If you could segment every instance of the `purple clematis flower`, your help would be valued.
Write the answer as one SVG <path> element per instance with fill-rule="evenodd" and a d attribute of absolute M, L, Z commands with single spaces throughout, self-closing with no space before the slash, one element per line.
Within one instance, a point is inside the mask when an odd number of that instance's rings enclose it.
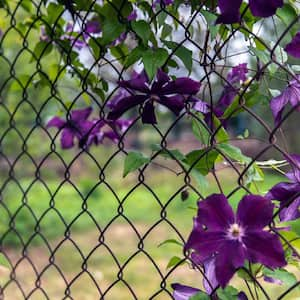
<path fill-rule="evenodd" d="M 229 24 L 241 22 L 240 8 L 243 1 L 241 0 L 218 0 L 218 4 L 221 14 L 218 18 L 217 23 Z M 261 17 L 269 17 L 275 14 L 277 9 L 278 8 L 283 6 L 283 0 L 249 0 L 249 4 L 250 10 L 254 16 Z"/>
<path fill-rule="evenodd" d="M 241 83 L 245 82 L 247 79 L 246 75 L 248 72 L 247 63 L 243 63 L 236 66 L 232 68 L 231 73 L 230 71 L 227 75 L 227 83 L 224 88 L 224 90 L 216 106 L 216 110 L 215 112 L 217 117 L 218 117 L 222 116 L 227 107 L 231 104 L 238 93 Z"/>
<path fill-rule="evenodd" d="M 127 119 L 119 119 L 114 121 L 104 120 L 98 121 L 100 120 L 95 120 L 93 121 L 95 125 L 99 130 L 95 131 L 91 134 L 89 135 L 87 143 L 89 145 L 93 143 L 97 145 L 103 143 L 104 139 L 106 138 L 110 140 L 115 143 L 118 143 L 122 135 L 130 126 L 133 122 L 133 120 Z"/>
<path fill-rule="evenodd" d="M 198 214 L 194 221 L 194 227 L 185 246 L 185 250 L 193 250 L 199 259 L 204 260 L 215 255 L 215 269 L 216 279 L 222 287 L 225 287 L 234 274 L 236 270 L 244 265 L 245 260 L 255 263 L 260 263 L 270 268 L 283 267 L 286 263 L 283 248 L 278 237 L 270 232 L 263 230 L 272 220 L 274 206 L 270 200 L 258 195 L 245 195 L 239 203 L 236 216 L 226 198 L 223 194 L 213 194 L 204 200 L 198 202 Z"/>
<path fill-rule="evenodd" d="M 175 283 L 170 286 L 172 287 L 174 291 L 173 294 L 173 298 L 176 300 L 188 300 L 193 296 L 202 291 L 199 289 L 188 286 L 182 285 L 178 283 Z M 246 300 L 248 299 L 245 293 L 244 292 L 240 292 L 237 296 L 238 300 Z M 213 295 L 215 296 L 211 296 L 212 299 L 218 299 L 217 296 Z"/>
<path fill-rule="evenodd" d="M 300 102 L 300 75 L 297 75 L 296 78 L 290 81 L 288 87 L 278 96 L 274 98 L 270 101 L 270 105 L 275 121 L 275 125 L 278 125 L 281 121 L 282 117 L 282 113 L 286 104 L 287 104 L 289 101 L 293 108 L 294 106 L 299 112 L 300 110 L 299 104 Z"/>
<path fill-rule="evenodd" d="M 174 0 L 154 0 L 152 6 L 154 9 L 157 5 L 161 5 L 162 4 L 166 6 L 171 5 L 174 3 Z"/>
<path fill-rule="evenodd" d="M 265 197 L 271 200 L 276 200 L 280 201 L 280 210 L 279 217 L 281 221 L 287 221 L 294 220 L 300 218 L 300 156 L 296 154 L 293 154 L 286 158 L 292 166 L 292 170 L 286 174 L 286 177 L 290 179 L 291 182 L 281 182 L 272 187 Z"/>
<path fill-rule="evenodd" d="M 170 286 L 172 287 L 174 291 L 173 294 L 173 298 L 176 300 L 187 300 L 189 299 L 196 294 L 202 290 L 188 286 L 182 285 L 178 283 L 175 283 Z"/>
<path fill-rule="evenodd" d="M 92 107 L 81 109 L 71 111 L 70 118 L 66 120 L 66 121 L 58 117 L 54 117 L 47 123 L 47 127 L 56 127 L 62 131 L 61 136 L 61 147 L 64 149 L 68 149 L 74 147 L 74 139 L 77 138 L 82 145 L 82 141 L 86 139 L 88 135 L 93 133 L 97 131 L 98 129 L 92 121 L 87 120 L 90 115 L 92 111 Z"/>
<path fill-rule="evenodd" d="M 238 94 L 241 84 L 247 80 L 247 74 L 248 72 L 247 63 L 242 63 L 232 68 L 232 70 L 228 73 L 226 78 L 227 82 L 221 95 L 216 105 L 212 109 L 214 114 L 217 118 L 221 118 L 226 110 L 230 105 Z M 208 110 L 205 114 L 205 120 L 208 125 L 212 124 L 211 123 L 211 116 Z M 226 120 L 222 120 L 222 126 L 226 126 Z"/>
<path fill-rule="evenodd" d="M 61 37 L 62 40 L 66 39 L 71 41 L 73 43 L 74 47 L 80 50 L 88 45 L 88 41 L 91 36 L 91 34 L 99 34 L 101 31 L 100 23 L 96 20 L 90 20 L 86 22 L 85 26 L 82 26 L 83 30 L 81 31 L 74 31 L 74 26 L 72 23 L 68 23 L 66 27 L 66 34 Z M 77 34 L 77 36 L 69 35 L 73 33 Z"/>
<path fill-rule="evenodd" d="M 127 111 L 132 108 L 139 105 L 143 105 L 142 116 L 142 123 L 153 124 L 157 123 L 154 108 L 154 104 L 157 103 L 167 107 L 176 115 L 179 115 L 180 111 L 184 108 L 184 104 L 186 100 L 186 96 L 190 96 L 195 94 L 199 91 L 200 83 L 188 78 L 178 78 L 175 80 L 171 80 L 169 76 L 161 70 L 158 70 L 155 80 L 151 83 L 147 75 L 144 71 L 136 75 L 135 78 L 125 81 L 119 82 L 119 86 L 128 90 L 132 95 L 119 99 L 115 106 L 109 114 L 107 119 L 116 120 Z"/>
<path fill-rule="evenodd" d="M 296 58 L 300 58 L 300 33 L 299 31 L 289 44 L 287 44 L 285 48 L 284 48 L 287 53 L 292 56 Z"/>

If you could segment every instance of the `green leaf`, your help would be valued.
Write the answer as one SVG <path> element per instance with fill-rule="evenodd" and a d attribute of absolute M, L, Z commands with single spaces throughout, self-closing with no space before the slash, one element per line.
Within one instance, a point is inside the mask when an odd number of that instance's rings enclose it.
<path fill-rule="evenodd" d="M 211 298 L 205 293 L 201 291 L 196 294 L 190 297 L 189 296 L 189 300 L 210 300 Z"/>
<path fill-rule="evenodd" d="M 244 155 L 238 147 L 228 144 L 222 143 L 216 145 L 216 148 L 220 150 L 225 156 L 237 161 L 248 164 L 249 163 L 251 162 L 251 158 Z"/>
<path fill-rule="evenodd" d="M 122 44 L 118 45 L 114 47 L 111 47 L 110 50 L 113 56 L 118 59 L 118 61 L 122 63 L 122 64 L 125 63 L 128 53 L 129 50 L 128 49 L 126 45 Z"/>
<path fill-rule="evenodd" d="M 297 13 L 293 7 L 289 4 L 285 3 L 282 7 L 277 9 L 276 14 L 282 21 L 287 26 L 297 18 Z"/>
<path fill-rule="evenodd" d="M 210 140 L 210 133 L 207 127 L 201 121 L 196 118 L 193 118 L 192 121 L 192 130 L 195 137 L 204 145 L 208 145 Z M 197 117 L 202 120 L 203 120 L 203 117 L 198 114 Z"/>
<path fill-rule="evenodd" d="M 143 62 L 146 72 L 150 79 L 151 80 L 153 79 L 156 74 L 158 69 L 164 65 L 168 57 L 168 51 L 162 48 L 158 48 L 160 49 L 149 49 L 145 52 L 144 53 L 142 57 Z"/>
<path fill-rule="evenodd" d="M 226 131 L 222 125 L 221 127 L 221 123 L 220 121 L 217 117 L 213 117 L 213 122 L 215 127 L 219 129 L 218 130 L 216 134 L 216 138 L 218 142 L 225 142 L 229 140 L 229 137 Z"/>
<path fill-rule="evenodd" d="M 182 45 L 180 45 L 175 42 L 163 40 L 163 42 L 169 49 L 174 50 L 175 50 L 174 55 L 178 57 L 183 63 L 189 72 L 189 74 L 192 70 L 192 66 L 193 62 L 192 57 L 193 52 Z"/>
<path fill-rule="evenodd" d="M 160 247 L 167 244 L 171 244 L 180 245 L 178 246 L 183 247 L 183 244 L 174 239 L 168 239 L 164 241 L 157 246 Z"/>
<path fill-rule="evenodd" d="M 171 33 L 173 29 L 173 27 L 166 23 L 163 26 L 162 32 L 161 34 L 161 38 L 164 39 L 171 34 Z"/>
<path fill-rule="evenodd" d="M 127 68 L 136 62 L 140 59 L 141 59 L 143 54 L 145 50 L 146 49 L 142 46 L 137 46 L 139 47 L 134 48 L 128 55 L 125 61 L 124 67 L 125 66 Z"/>
<path fill-rule="evenodd" d="M 266 276 L 277 279 L 281 280 L 283 283 L 289 286 L 290 286 L 296 283 L 297 281 L 297 279 L 295 275 L 291 273 L 284 269 L 279 269 L 271 270 L 267 268 L 264 268 L 263 273 Z"/>
<path fill-rule="evenodd" d="M 131 22 L 132 29 L 134 30 L 134 31 L 143 42 L 146 46 L 148 43 L 148 41 L 150 37 L 151 31 L 150 24 L 143 20 L 138 20 L 140 21 L 135 21 Z"/>
<path fill-rule="evenodd" d="M 102 38 L 101 40 L 102 44 L 106 45 L 112 42 L 118 38 L 125 30 L 126 29 L 125 25 L 117 21 L 113 18 L 106 18 L 102 25 L 102 34 L 103 32 Z"/>
<path fill-rule="evenodd" d="M 238 290 L 231 286 L 228 286 L 224 289 L 219 288 L 217 291 L 217 294 L 219 298 L 219 300 L 237 300 L 238 298 Z"/>
<path fill-rule="evenodd" d="M 207 23 L 208 28 L 209 28 L 211 39 L 215 39 L 216 35 L 217 36 L 220 26 L 221 25 L 216 25 L 217 16 L 214 14 L 208 11 L 202 10 L 201 12 L 205 19 Z"/>
<path fill-rule="evenodd" d="M 244 184 L 247 186 L 253 182 L 262 181 L 264 181 L 264 174 L 261 168 L 255 163 L 251 165 L 251 166 L 248 170 L 245 177 L 246 177 Z"/>
<path fill-rule="evenodd" d="M 141 153 L 137 152 L 129 152 L 127 156 L 126 157 L 124 165 L 123 177 L 126 177 L 129 173 L 134 171 L 136 170 L 145 164 L 150 162 L 150 158 L 146 157 Z"/>
<path fill-rule="evenodd" d="M 248 272 L 243 269 L 239 269 L 237 272 L 237 273 L 239 277 L 248 281 L 253 281 L 252 277 L 248 274 Z M 256 277 L 258 274 L 262 269 L 262 265 L 258 264 L 251 264 L 251 271 L 253 276 Z M 248 269 L 249 271 L 249 261 L 245 262 L 244 267 Z"/>
<path fill-rule="evenodd" d="M 194 179 L 199 187 L 199 191 L 204 194 L 204 192 L 208 189 L 209 183 L 205 176 L 201 174 L 198 170 L 194 169 L 190 172 L 191 175 Z"/>
<path fill-rule="evenodd" d="M 203 175 L 207 175 L 214 166 L 214 164 L 218 156 L 218 152 L 215 150 L 211 150 L 207 152 L 208 151 L 204 149 L 202 150 L 196 150 L 192 151 L 186 155 L 186 159 L 184 162 L 191 166 L 193 165 L 193 169 L 197 170 Z"/>
<path fill-rule="evenodd" d="M 31 57 L 30 62 L 33 62 L 42 58 L 43 57 L 44 57 L 51 53 L 51 52 L 53 48 L 52 44 L 48 42 L 42 41 L 41 41 L 36 44 L 36 45 L 33 52 L 35 56 L 35 57 L 33 56 Z"/>
<path fill-rule="evenodd" d="M 47 7 L 47 15 L 46 22 L 47 22 L 49 26 L 54 24 L 59 18 L 63 13 L 64 9 L 64 6 L 53 3 L 49 3 L 49 4 Z"/>
<path fill-rule="evenodd" d="M 166 269 L 168 269 L 176 265 L 185 263 L 185 261 L 182 261 L 183 259 L 177 256 L 173 256 L 168 263 Z"/>
<path fill-rule="evenodd" d="M 6 257 L 1 253 L 0 254 L 0 266 L 7 268 L 11 267 L 10 266 L 10 265 Z"/>
<path fill-rule="evenodd" d="M 159 155 L 160 155 L 166 158 L 172 159 L 176 158 L 177 160 L 182 161 L 186 158 L 184 154 L 182 154 L 179 150 L 175 149 L 164 149 L 158 144 L 152 144 L 151 147 L 152 151 L 160 151 Z"/>

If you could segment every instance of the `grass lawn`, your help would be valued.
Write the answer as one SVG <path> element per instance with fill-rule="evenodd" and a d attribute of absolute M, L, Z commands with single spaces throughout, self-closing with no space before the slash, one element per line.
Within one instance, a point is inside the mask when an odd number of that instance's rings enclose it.
<path fill-rule="evenodd" d="M 191 188 L 189 199 L 181 201 L 180 192 L 184 186 L 184 178 L 158 168 L 151 170 L 152 177 L 145 174 L 145 181 L 137 186 L 136 173 L 121 181 L 120 174 L 115 173 L 110 181 L 99 184 L 88 179 L 83 179 L 76 182 L 76 189 L 69 181 L 60 186 L 60 179 L 47 180 L 47 187 L 39 181 L 33 183 L 28 180 L 21 180 L 20 184 L 26 193 L 26 198 L 22 194 L 18 185 L 12 182 L 8 183 L 2 193 L 3 204 L 0 210 L 2 243 L 6 254 L 15 267 L 16 277 L 22 284 L 24 294 L 28 296 L 33 290 L 39 273 L 42 290 L 37 288 L 29 299 L 46 299 L 41 290 L 46 291 L 50 299 L 62 299 L 66 288 L 66 282 L 71 283 L 70 291 L 72 299 L 91 300 L 100 298 L 99 288 L 105 295 L 105 299 L 134 299 L 127 284 L 131 287 L 138 299 L 148 299 L 160 290 L 163 276 L 168 275 L 166 283 L 167 288 L 174 281 L 201 287 L 201 274 L 189 269 L 187 265 L 178 266 L 169 275 L 168 262 L 174 256 L 182 257 L 182 247 L 175 244 L 160 245 L 164 240 L 171 239 L 181 240 L 181 236 L 186 239 L 192 227 L 192 222 L 198 197 Z M 238 186 L 233 172 L 227 168 L 218 173 L 224 192 L 228 193 Z M 13 281 L 5 291 L 5 299 L 23 299 L 21 292 Z M 283 178 L 268 174 L 264 183 L 257 186 L 260 191 L 265 191 Z M 270 295 L 280 295 L 288 286 L 275 286 L 264 283 Z M 204 190 L 198 187 L 204 196 L 218 191 L 212 176 L 209 176 L 209 186 Z M 234 207 L 244 191 L 240 189 L 229 198 Z M 1 272 L 1 285 L 8 280 L 9 272 L 4 268 Z M 172 299 L 163 289 L 154 299 Z M 298 290 L 284 299 L 297 299 L 300 295 Z M 245 283 L 236 278 L 232 283 L 239 288 Z M 27 245 L 25 259 L 22 247 L 23 243 Z M 14 223 L 9 223 L 9 214 L 14 216 Z M 49 264 L 50 252 L 54 253 Z M 193 181 L 192 186 L 197 187 Z M 45 239 L 50 242 L 46 244 Z M 60 271 L 64 274 L 62 278 Z"/>

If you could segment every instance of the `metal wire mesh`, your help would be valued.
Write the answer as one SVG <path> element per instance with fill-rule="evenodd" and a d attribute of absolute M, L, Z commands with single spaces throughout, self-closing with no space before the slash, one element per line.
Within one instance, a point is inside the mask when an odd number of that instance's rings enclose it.
<path fill-rule="evenodd" d="M 257 61 L 257 69 L 250 69 L 251 77 L 240 92 L 237 107 L 227 117 L 228 121 L 238 111 L 243 110 L 245 120 L 253 125 L 259 138 L 252 138 L 253 143 L 244 145 L 244 150 L 252 155 L 252 161 L 246 165 L 238 165 L 215 145 L 214 138 L 222 129 L 222 125 L 209 127 L 187 104 L 180 116 L 163 119 L 162 125 L 148 125 L 142 128 L 139 115 L 122 136 L 117 144 L 106 144 L 96 147 L 73 149 L 69 151 L 61 150 L 59 144 L 59 132 L 46 127 L 46 120 L 59 109 L 67 118 L 74 107 L 83 105 L 85 101 L 97 109 L 97 117 L 104 119 L 106 114 L 105 105 L 116 89 L 103 102 L 89 86 L 90 77 L 100 78 L 106 75 L 108 81 L 116 82 L 126 76 L 126 69 L 120 66 L 119 61 L 108 55 L 94 36 L 88 36 L 98 45 L 98 57 L 93 53 L 93 62 L 84 64 L 78 60 L 74 68 L 73 50 L 81 36 L 75 32 L 71 47 L 65 40 L 57 38 L 59 23 L 64 17 L 65 11 L 60 11 L 45 20 L 45 1 L 19 1 L 1 9 L 7 23 L 1 36 L 0 55 L 2 71 L 0 93 L 1 126 L 0 137 L 0 162 L 1 168 L 0 207 L 3 224 L 1 231 L 1 252 L 8 265 L 1 272 L 1 299 L 172 299 L 171 283 L 177 278 L 183 278 L 198 285 L 202 277 L 192 275 L 188 267 L 182 266 L 181 261 L 166 270 L 167 260 L 173 256 L 183 257 L 182 248 L 175 245 L 160 245 L 165 239 L 176 239 L 184 243 L 191 228 L 194 211 L 187 209 L 199 198 L 205 199 L 205 191 L 191 176 L 194 166 L 186 167 L 171 150 L 181 147 L 184 152 L 200 146 L 190 134 L 190 125 L 186 120 L 197 119 L 207 131 L 210 141 L 199 160 L 214 150 L 224 158 L 226 164 L 214 166 L 209 174 L 212 188 L 215 192 L 224 192 L 229 199 L 244 193 L 251 193 L 245 182 L 254 163 L 267 158 L 280 157 L 288 153 L 283 127 L 288 129 L 296 108 L 290 109 L 276 127 L 264 117 L 266 112 L 250 108 L 243 96 L 254 81 L 267 75 L 269 65 L 279 66 L 279 81 L 284 81 L 291 72 L 281 62 L 280 55 L 275 54 L 276 48 L 292 27 L 297 25 L 298 17 L 286 28 L 275 27 L 270 29 L 277 37 L 277 43 L 271 46 L 258 35 L 242 24 L 228 32 L 224 29 L 225 42 L 216 39 L 214 52 L 210 49 L 211 39 L 208 33 L 195 38 L 191 33 L 201 18 L 200 11 L 205 4 L 204 0 L 192 14 L 180 19 L 168 9 L 164 3 L 159 4 L 150 22 L 154 23 L 160 16 L 177 22 L 178 30 L 177 43 L 201 54 L 198 60 L 194 58 L 194 75 L 204 85 L 202 98 L 213 104 L 219 92 L 216 82 L 227 83 L 225 73 L 250 50 L 243 49 L 241 37 L 237 33 L 241 28 L 249 33 L 249 39 L 258 41 L 266 47 L 269 53 L 268 62 Z M 129 150 L 136 148 L 146 152 L 151 144 L 158 144 L 158 148 L 150 150 L 151 162 L 126 178 L 122 180 L 123 161 Z M 84 14 L 72 10 L 71 2 L 66 1 L 66 10 L 71 10 L 72 16 L 83 24 L 94 12 L 97 1 L 87 1 Z M 284 291 L 280 289 L 277 299 L 293 299 L 299 282 Z M 41 26 L 51 33 L 45 40 L 44 48 L 37 52 L 35 47 L 40 38 Z M 58 49 L 53 58 L 47 60 L 47 50 L 54 46 Z M 273 299 L 262 286 L 260 293 L 262 299 Z M 47 65 L 52 59 L 60 60 L 60 65 Z M 182 201 L 187 190 L 192 200 Z M 168 61 L 174 59 L 175 48 L 169 54 Z M 165 160 L 161 155 L 165 153 L 173 159 Z M 120 11 L 119 22 L 126 22 Z M 286 240 L 289 247 L 295 252 L 294 246 Z M 234 48 L 234 43 L 239 43 L 238 49 Z M 181 212 L 173 215 L 175 209 Z M 191 4 L 187 3 L 183 10 Z M 206 31 L 212 30 L 206 26 Z"/>

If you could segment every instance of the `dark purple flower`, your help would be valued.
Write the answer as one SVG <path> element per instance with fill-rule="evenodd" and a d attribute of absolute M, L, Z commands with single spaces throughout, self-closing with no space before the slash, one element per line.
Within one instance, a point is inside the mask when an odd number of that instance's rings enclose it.
<path fill-rule="evenodd" d="M 157 103 L 167 107 L 176 115 L 179 115 L 180 111 L 184 108 L 185 96 L 190 96 L 195 94 L 199 91 L 200 83 L 188 78 L 178 78 L 172 81 L 167 74 L 160 70 L 156 74 L 156 79 L 151 83 L 144 70 L 134 78 L 126 81 L 119 82 L 119 86 L 128 90 L 132 95 L 119 99 L 115 106 L 109 114 L 107 119 L 116 120 L 127 111 L 132 108 L 139 105 L 143 105 L 142 116 L 142 122 L 145 123 L 152 124 L 156 123 L 156 118 L 154 110 L 154 104 Z"/>
<path fill-rule="evenodd" d="M 217 23 L 229 24 L 241 22 L 240 8 L 241 4 L 242 4 L 242 0 L 218 0 L 218 4 L 221 14 L 218 18 Z M 249 0 L 249 4 L 250 10 L 254 16 L 261 17 L 267 17 L 271 16 L 275 14 L 277 9 L 278 8 L 283 6 L 283 0 Z"/>
<path fill-rule="evenodd" d="M 264 281 L 268 282 L 273 284 L 282 285 L 283 281 L 282 283 L 282 280 L 275 278 L 267 276 L 264 276 Z"/>
<path fill-rule="evenodd" d="M 116 108 L 118 102 L 122 99 L 126 97 L 130 96 L 130 94 L 126 89 L 122 88 L 120 88 L 115 96 L 108 101 L 107 100 L 106 106 L 110 109 L 112 110 Z"/>
<path fill-rule="evenodd" d="M 292 56 L 296 58 L 300 58 L 300 32 L 298 32 L 295 37 L 293 37 L 292 41 L 288 44 L 287 44 L 285 48 L 284 48 L 287 53 Z"/>
<path fill-rule="evenodd" d="M 280 122 L 282 117 L 282 113 L 287 103 L 290 102 L 290 104 L 298 110 L 300 110 L 299 104 L 300 100 L 300 75 L 297 75 L 296 78 L 290 81 L 288 87 L 278 96 L 274 98 L 270 101 L 270 105 L 275 121 L 275 125 L 278 125 Z"/>
<path fill-rule="evenodd" d="M 85 25 L 83 23 L 82 27 L 82 31 L 75 31 L 74 28 L 74 24 L 73 24 L 69 22 L 66 27 L 66 32 L 67 33 L 62 36 L 61 35 L 61 40 L 69 40 L 72 42 L 73 46 L 79 50 L 80 50 L 88 45 L 88 42 L 92 34 L 99 34 L 101 31 L 101 29 L 99 21 L 95 20 L 88 20 Z M 71 34 L 75 34 L 75 36 L 73 35 Z"/>
<path fill-rule="evenodd" d="M 164 4 L 162 5 L 166 6 L 170 5 L 174 3 L 174 0 L 154 0 L 153 3 L 152 7 L 154 8 L 158 5 Z"/>
<path fill-rule="evenodd" d="M 232 68 L 232 70 L 228 73 L 226 78 L 227 82 L 221 95 L 216 105 L 212 109 L 214 114 L 217 118 L 221 118 L 226 110 L 230 105 L 238 94 L 241 84 L 247 80 L 247 74 L 248 72 L 247 63 L 242 63 Z M 211 122 L 211 115 L 207 111 L 205 119 L 209 126 Z M 226 126 L 226 120 L 222 120 L 222 126 Z"/>
<path fill-rule="evenodd" d="M 86 21 L 88 22 L 86 23 L 84 32 L 86 33 L 93 34 L 97 34 L 101 32 L 101 27 L 99 21 L 95 20 L 88 20 L 90 21 Z"/>
<path fill-rule="evenodd" d="M 123 133 L 129 128 L 133 121 L 134 120 L 126 119 L 119 119 L 114 121 L 104 120 L 98 121 L 100 120 L 95 120 L 93 121 L 97 130 L 95 130 L 89 135 L 88 139 L 87 144 L 90 145 L 94 143 L 97 145 L 101 144 L 104 140 L 106 138 L 116 143 L 119 141 Z"/>
<path fill-rule="evenodd" d="M 137 13 L 135 9 L 133 9 L 133 10 L 129 15 L 127 18 L 128 21 L 132 21 L 137 19 Z"/>
<path fill-rule="evenodd" d="M 61 130 L 61 147 L 64 149 L 68 149 L 74 147 L 74 139 L 77 138 L 80 144 L 85 144 L 83 141 L 87 139 L 89 134 L 92 134 L 96 130 L 95 125 L 92 121 L 87 120 L 90 115 L 92 111 L 91 107 L 80 109 L 71 111 L 70 118 L 66 120 L 66 121 L 58 117 L 54 117 L 47 123 L 47 127 L 55 127 Z"/>
<path fill-rule="evenodd" d="M 215 272 L 215 256 L 212 256 L 206 259 L 205 260 L 195 252 L 191 253 L 191 261 L 193 265 L 200 266 L 204 269 L 203 283 L 203 287 L 204 287 L 207 294 L 211 294 L 219 285 L 219 283 L 217 280 Z"/>
<path fill-rule="evenodd" d="M 173 298 L 176 300 L 188 300 L 193 296 L 202 291 L 199 289 L 188 286 L 182 285 L 178 283 L 173 283 L 175 284 L 171 284 L 171 288 L 172 287 L 174 291 L 173 294 Z M 240 300 L 246 300 L 248 299 L 245 293 L 243 292 L 241 292 L 237 295 L 237 299 Z M 213 299 L 219 299 L 216 297 L 212 296 Z"/>
<path fill-rule="evenodd" d="M 174 292 L 173 291 L 173 296 L 175 300 L 190 300 L 188 299 L 202 290 L 195 288 L 179 284 L 180 283 L 175 283 L 170 286 L 173 288 Z"/>
<path fill-rule="evenodd" d="M 274 206 L 271 201 L 263 197 L 256 195 L 245 195 L 239 203 L 236 216 L 228 202 L 227 198 L 221 194 L 213 194 L 204 200 L 198 202 L 198 214 L 194 221 L 194 227 L 185 246 L 186 251 L 192 249 L 196 253 L 197 257 L 203 261 L 210 257 L 215 256 L 215 272 L 217 280 L 223 288 L 225 287 L 234 274 L 236 270 L 244 265 L 245 260 L 255 263 L 260 263 L 270 268 L 282 267 L 286 264 L 283 248 L 278 237 L 270 232 L 263 230 L 272 220 Z"/>
<path fill-rule="evenodd" d="M 290 179 L 291 182 L 281 182 L 272 187 L 265 197 L 271 200 L 276 200 L 280 201 L 280 205 L 279 209 L 280 209 L 279 217 L 281 221 L 288 221 L 298 219 L 300 216 L 300 156 L 296 154 L 293 154 L 286 157 L 292 166 L 292 170 L 290 172 L 286 173 L 286 177 Z"/>

